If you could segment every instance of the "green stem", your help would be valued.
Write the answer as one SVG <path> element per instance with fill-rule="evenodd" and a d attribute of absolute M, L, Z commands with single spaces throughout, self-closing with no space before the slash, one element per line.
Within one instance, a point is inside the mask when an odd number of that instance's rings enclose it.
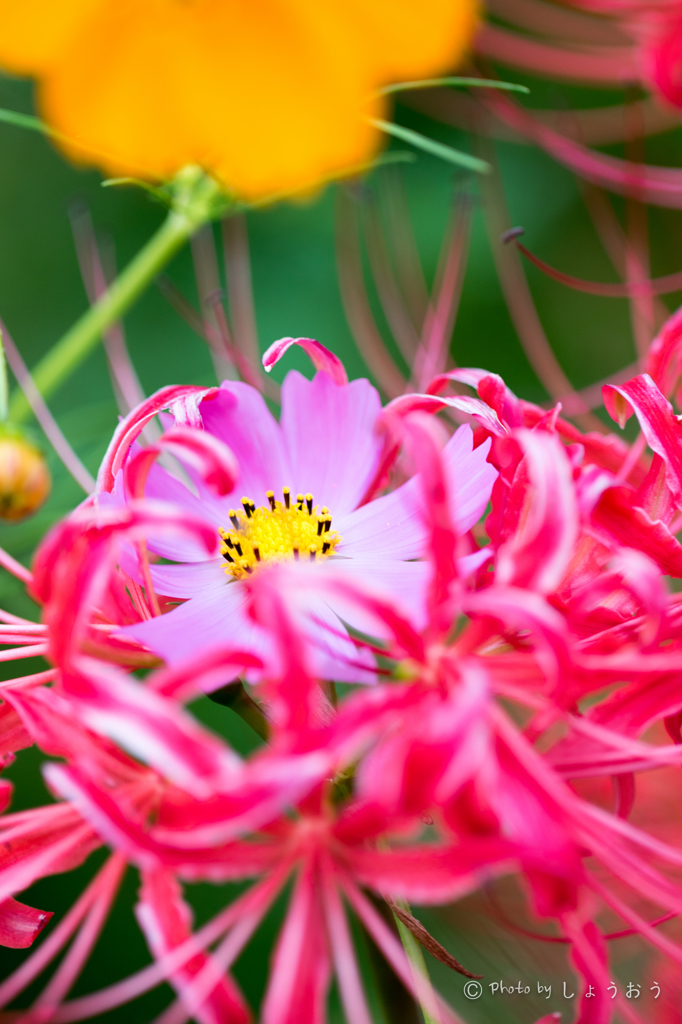
<path fill-rule="evenodd" d="M 244 720 L 263 741 L 267 742 L 269 738 L 268 722 L 260 706 L 246 691 L 241 681 L 236 681 L 208 694 L 209 699 L 223 706 L 230 708 Z"/>
<path fill-rule="evenodd" d="M 386 960 L 383 953 L 376 944 L 374 939 L 363 926 L 363 935 L 366 942 L 373 971 L 374 978 L 383 1010 L 383 1017 L 387 1024 L 421 1024 L 421 1017 L 418 1006 L 411 993 Z M 387 902 L 376 896 L 371 890 L 365 889 L 364 894 L 391 930 L 398 938 L 396 919 Z"/>
<path fill-rule="evenodd" d="M 220 196 L 218 185 L 197 168 L 187 167 L 179 174 L 173 184 L 173 206 L 160 228 L 101 297 L 54 346 L 37 365 L 32 374 L 35 383 L 44 397 L 56 390 L 78 367 L 95 348 L 104 332 L 126 312 L 174 255 L 197 229 L 215 215 Z M 12 396 L 9 408 L 10 419 L 15 422 L 24 421 L 30 413 L 30 407 L 23 393 L 17 389 Z"/>
<path fill-rule="evenodd" d="M 395 913 L 394 917 L 402 943 L 413 973 L 425 1024 L 441 1024 L 440 1015 L 433 1016 L 433 1009 L 438 1014 L 436 1001 L 421 946 L 412 933 Z M 409 913 L 411 909 L 405 900 L 396 900 L 397 905 Z"/>

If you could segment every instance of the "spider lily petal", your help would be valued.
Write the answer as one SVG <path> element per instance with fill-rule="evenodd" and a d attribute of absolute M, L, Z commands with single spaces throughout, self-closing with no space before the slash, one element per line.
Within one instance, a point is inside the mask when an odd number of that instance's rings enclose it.
<path fill-rule="evenodd" d="M 336 385 L 346 385 L 349 381 L 342 363 L 338 357 L 319 342 L 313 339 L 305 338 L 293 338 L 287 337 L 274 342 L 267 350 L 263 356 L 262 361 L 264 367 L 268 373 L 292 346 L 300 346 L 310 358 L 316 370 L 326 372 Z"/>

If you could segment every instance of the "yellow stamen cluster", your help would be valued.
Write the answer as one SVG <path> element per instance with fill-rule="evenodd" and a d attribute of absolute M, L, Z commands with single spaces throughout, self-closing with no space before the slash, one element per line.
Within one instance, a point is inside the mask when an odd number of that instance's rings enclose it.
<path fill-rule="evenodd" d="M 283 490 L 283 501 L 277 501 L 272 491 L 267 492 L 268 506 L 257 507 L 249 497 L 242 498 L 242 510 L 230 509 L 229 516 L 232 528 L 219 530 L 221 541 L 220 551 L 226 561 L 225 572 L 239 580 L 252 573 L 259 563 L 290 560 L 305 560 L 314 561 L 328 558 L 343 538 L 336 532 L 331 530 L 332 517 L 328 508 L 314 506 L 313 494 L 298 494 L 294 503 L 288 487 Z"/>

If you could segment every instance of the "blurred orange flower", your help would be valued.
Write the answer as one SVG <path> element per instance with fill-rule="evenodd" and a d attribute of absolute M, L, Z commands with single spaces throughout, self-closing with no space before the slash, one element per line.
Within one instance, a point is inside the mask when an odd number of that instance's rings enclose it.
<path fill-rule="evenodd" d="M 238 195 L 250 199 L 302 189 L 370 160 L 380 145 L 380 137 L 367 118 L 385 116 L 385 100 L 376 94 L 381 85 L 435 75 L 454 67 L 471 40 L 478 9 L 477 0 L 200 0 L 0 0 L 0 63 L 13 72 L 35 76 L 39 83 L 39 107 L 49 124 L 74 142 L 60 143 L 74 161 L 98 164 L 107 173 L 168 180 L 183 164 L 198 163 Z"/>

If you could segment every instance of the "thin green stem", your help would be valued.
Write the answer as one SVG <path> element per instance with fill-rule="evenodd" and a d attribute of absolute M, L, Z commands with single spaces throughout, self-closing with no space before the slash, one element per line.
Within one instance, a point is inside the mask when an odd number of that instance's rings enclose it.
<path fill-rule="evenodd" d="M 187 218 L 171 211 L 162 226 L 103 295 L 57 343 L 38 364 L 33 373 L 34 382 L 44 397 L 58 388 L 95 348 L 104 332 L 132 305 L 154 278 L 189 237 L 193 229 Z M 16 422 L 24 421 L 30 413 L 30 407 L 22 392 L 15 390 L 10 405 L 10 418 Z"/>
<path fill-rule="evenodd" d="M 379 95 L 388 95 L 404 91 L 408 91 L 444 87 L 463 87 L 486 88 L 529 94 L 530 90 L 528 87 L 514 83 L 473 77 L 449 76 L 449 77 L 394 83 L 384 87 L 379 91 Z"/>
<path fill-rule="evenodd" d="M 230 708 L 244 720 L 261 739 L 267 742 L 269 737 L 269 729 L 267 720 L 260 706 L 246 691 L 241 681 L 236 681 L 208 694 L 209 699 L 223 706 Z"/>
<path fill-rule="evenodd" d="M 35 384 L 44 397 L 56 390 L 80 365 L 94 349 L 105 331 L 128 310 L 173 256 L 200 226 L 214 217 L 219 209 L 224 210 L 226 203 L 216 183 L 197 168 L 187 167 L 179 174 L 173 183 L 172 206 L 163 224 L 102 296 L 53 347 L 38 364 L 32 374 Z M 9 416 L 14 423 L 24 421 L 30 413 L 30 407 L 22 392 L 14 391 L 9 406 Z"/>
<path fill-rule="evenodd" d="M 487 162 L 471 155 L 436 141 L 413 130 L 382 119 L 368 119 L 371 125 L 381 131 L 421 150 L 448 162 L 485 175 L 490 172 L 491 168 Z"/>
<path fill-rule="evenodd" d="M 395 913 L 394 917 L 403 946 L 412 970 L 414 979 L 425 1024 L 441 1024 L 436 998 L 434 994 L 421 946 L 415 937 Z M 409 913 L 411 909 L 405 900 L 395 900 L 396 904 Z"/>

